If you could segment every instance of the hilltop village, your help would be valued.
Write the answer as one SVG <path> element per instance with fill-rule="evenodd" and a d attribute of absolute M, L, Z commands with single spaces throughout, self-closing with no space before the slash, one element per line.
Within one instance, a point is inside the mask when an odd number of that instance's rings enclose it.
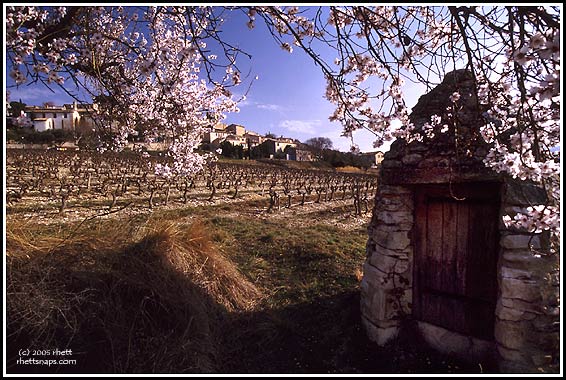
<path fill-rule="evenodd" d="M 29 106 L 16 102 L 12 102 L 11 115 L 7 123 L 11 132 L 7 134 L 8 144 L 12 146 L 27 143 L 38 148 L 47 144 L 51 147 L 68 150 L 79 149 L 87 143 L 95 128 L 95 123 L 91 116 L 96 109 L 96 104 L 75 103 L 58 106 L 51 103 L 46 103 L 41 106 Z M 209 127 L 208 131 L 204 134 L 200 147 L 202 151 L 215 152 L 225 157 L 237 159 L 277 159 L 299 161 L 316 161 L 326 159 L 319 149 L 289 137 L 279 136 L 269 133 L 262 135 L 239 124 L 230 124 L 218 123 Z M 168 145 L 166 141 L 158 141 L 151 143 L 132 141 L 125 149 L 133 149 L 140 146 L 149 151 L 164 151 Z M 355 157 L 364 162 L 365 166 L 374 167 L 378 165 L 383 158 L 383 152 L 357 153 Z M 335 156 L 340 152 L 332 151 Z"/>

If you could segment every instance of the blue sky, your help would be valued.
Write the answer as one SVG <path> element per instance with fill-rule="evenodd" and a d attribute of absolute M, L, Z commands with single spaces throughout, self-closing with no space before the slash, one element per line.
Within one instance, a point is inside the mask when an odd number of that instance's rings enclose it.
<path fill-rule="evenodd" d="M 324 136 L 331 139 L 336 149 L 347 151 L 350 147 L 350 139 L 341 136 L 342 126 L 338 123 L 329 121 L 328 117 L 333 111 L 333 105 L 323 97 L 325 90 L 325 81 L 321 71 L 308 56 L 297 47 L 290 53 L 282 49 L 268 32 L 264 24 L 258 18 L 255 28 L 251 30 L 246 26 L 247 18 L 242 12 L 226 13 L 223 34 L 230 43 L 234 44 L 253 56 L 251 60 L 241 54 L 237 63 L 243 75 L 250 73 L 248 80 L 234 92 L 240 95 L 244 93 L 251 78 L 258 77 L 253 83 L 247 97 L 240 105 L 240 112 L 236 114 L 228 114 L 225 122 L 244 125 L 247 129 L 263 134 L 270 132 L 282 136 L 296 138 L 303 142 L 312 137 Z M 20 100 L 29 105 L 40 105 L 47 100 L 60 104 L 73 101 L 59 90 L 54 93 L 44 86 L 24 86 L 17 88 L 10 88 L 10 99 L 15 101 Z M 368 131 L 359 131 L 354 133 L 354 142 L 364 151 L 375 151 L 372 145 L 374 136 Z M 330 53 L 328 57 L 332 62 L 335 57 Z M 8 85 L 14 82 L 8 77 Z"/>
<path fill-rule="evenodd" d="M 309 57 L 296 46 L 291 54 L 282 49 L 268 32 L 266 27 L 259 19 L 254 29 L 250 30 L 246 25 L 247 18 L 238 15 L 226 20 L 225 29 L 227 38 L 238 42 L 240 48 L 252 55 L 251 61 L 243 56 L 239 62 L 244 73 L 249 69 L 251 78 L 258 77 L 253 83 L 245 101 L 240 106 L 241 111 L 237 114 L 229 114 L 226 121 L 245 125 L 247 128 L 264 134 L 268 132 L 305 141 L 310 138 L 321 136 L 332 138 L 335 148 L 342 150 L 348 150 L 350 146 L 350 139 L 341 136 L 342 126 L 338 123 L 329 121 L 328 118 L 333 111 L 333 105 L 323 97 L 326 83 L 320 70 Z M 365 139 L 357 138 L 356 142 L 367 151 L 373 149 L 370 133 L 366 133 Z"/>

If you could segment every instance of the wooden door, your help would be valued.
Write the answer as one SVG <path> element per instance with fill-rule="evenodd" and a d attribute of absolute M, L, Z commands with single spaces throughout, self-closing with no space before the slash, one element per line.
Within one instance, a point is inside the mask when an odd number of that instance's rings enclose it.
<path fill-rule="evenodd" d="M 416 213 L 413 312 L 414 318 L 463 334 L 489 340 L 493 339 L 495 316 L 495 306 L 497 295 L 497 267 L 498 247 L 499 185 L 491 183 L 474 183 L 449 187 L 445 185 L 428 185 L 416 190 Z"/>

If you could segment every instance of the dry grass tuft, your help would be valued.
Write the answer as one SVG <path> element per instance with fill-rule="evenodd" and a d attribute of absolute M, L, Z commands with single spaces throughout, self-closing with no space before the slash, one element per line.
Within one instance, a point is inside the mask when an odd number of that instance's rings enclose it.
<path fill-rule="evenodd" d="M 147 251 L 157 254 L 162 262 L 171 267 L 175 271 L 188 277 L 218 304 L 223 306 L 227 311 L 248 311 L 253 309 L 260 298 L 260 293 L 257 288 L 244 277 L 236 268 L 234 264 L 230 261 L 216 248 L 204 223 L 196 221 L 188 228 L 177 223 L 163 220 L 149 222 L 144 228 L 140 242 L 148 241 L 152 246 L 153 242 L 158 245 Z"/>
<path fill-rule="evenodd" d="M 221 325 L 228 312 L 252 310 L 262 295 L 215 247 L 201 222 L 188 225 L 162 220 L 150 220 L 142 223 L 132 220 L 128 222 L 98 222 L 80 226 L 80 230 L 72 231 L 64 226 L 48 229 L 26 224 L 12 224 L 6 229 L 7 264 L 8 372 L 17 371 L 13 366 L 19 349 L 28 347 L 43 348 L 72 348 L 78 366 L 50 370 L 95 373 L 178 373 L 185 372 L 208 373 L 217 371 Z"/>

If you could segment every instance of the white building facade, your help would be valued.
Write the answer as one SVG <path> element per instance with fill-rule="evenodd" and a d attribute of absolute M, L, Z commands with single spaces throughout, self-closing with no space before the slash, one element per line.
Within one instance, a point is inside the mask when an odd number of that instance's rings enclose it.
<path fill-rule="evenodd" d="M 92 112 L 97 108 L 93 105 L 89 104 L 77 104 L 76 102 L 72 104 L 65 104 L 62 106 L 50 106 L 46 107 L 34 106 L 30 106 L 26 107 L 25 111 L 32 123 L 33 129 L 39 132 L 56 129 L 71 130 L 75 130 L 79 128 L 94 128 L 94 123 L 92 117 Z"/>

